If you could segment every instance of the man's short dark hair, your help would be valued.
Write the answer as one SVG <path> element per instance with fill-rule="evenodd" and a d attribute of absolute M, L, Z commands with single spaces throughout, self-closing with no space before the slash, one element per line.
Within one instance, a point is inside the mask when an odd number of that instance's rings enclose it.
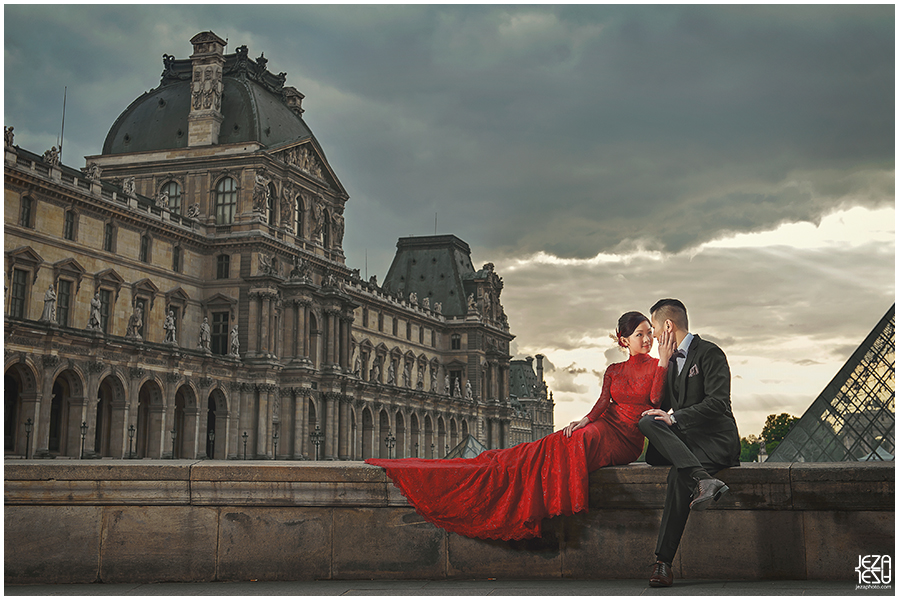
<path fill-rule="evenodd" d="M 674 323 L 678 328 L 688 332 L 688 320 L 686 307 L 680 300 L 669 298 L 659 300 L 651 307 L 650 311 L 651 317 L 659 311 L 659 320 L 664 321 L 668 319 Z"/>

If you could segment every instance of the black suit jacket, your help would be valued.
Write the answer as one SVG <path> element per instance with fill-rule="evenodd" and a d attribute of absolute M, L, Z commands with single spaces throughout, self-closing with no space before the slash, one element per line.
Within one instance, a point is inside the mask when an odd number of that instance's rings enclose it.
<path fill-rule="evenodd" d="M 716 345 L 695 335 L 688 350 L 687 358 L 680 375 L 674 362 L 670 367 L 660 407 L 666 411 L 672 409 L 681 438 L 704 465 L 710 463 L 723 467 L 740 465 L 740 438 L 731 408 L 730 391 L 730 371 L 725 353 Z M 651 444 L 647 449 L 646 458 L 648 463 L 660 465 L 669 463 Z"/>

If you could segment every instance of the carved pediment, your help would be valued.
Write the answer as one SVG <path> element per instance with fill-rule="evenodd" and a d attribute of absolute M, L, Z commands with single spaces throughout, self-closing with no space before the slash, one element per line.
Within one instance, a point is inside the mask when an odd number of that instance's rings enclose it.
<path fill-rule="evenodd" d="M 95 292 L 101 285 L 105 285 L 114 288 L 116 293 L 116 299 L 118 299 L 119 293 L 125 281 L 114 269 L 111 268 L 103 270 L 94 275 L 94 284 Z"/>
<path fill-rule="evenodd" d="M 54 282 L 58 280 L 61 275 L 66 276 L 72 279 L 76 282 L 76 294 L 80 287 L 81 282 L 87 271 L 73 258 L 68 258 L 57 262 L 53 266 Z"/>
<path fill-rule="evenodd" d="M 340 194 L 345 194 L 345 190 L 330 167 L 322 151 L 314 140 L 308 139 L 301 142 L 273 150 L 272 155 L 275 159 L 298 170 L 308 176 L 323 183 Z"/>
<path fill-rule="evenodd" d="M 230 319 L 234 320 L 237 310 L 238 300 L 234 298 L 221 293 L 218 293 L 206 299 L 202 303 L 203 312 L 206 313 L 212 309 L 219 309 L 224 307 L 228 307 L 230 315 Z"/>
<path fill-rule="evenodd" d="M 13 268 L 17 265 L 21 265 L 32 270 L 33 274 L 33 280 L 32 285 L 36 282 L 39 270 L 43 262 L 43 258 L 30 247 L 25 246 L 6 252 L 5 256 L 7 277 L 11 277 Z"/>
<path fill-rule="evenodd" d="M 186 304 L 190 299 L 187 293 L 180 286 L 165 293 L 165 301 L 166 305 L 173 303 Z"/>
<path fill-rule="evenodd" d="M 149 297 L 151 302 L 151 310 L 156 298 L 159 293 L 159 289 L 152 281 L 147 278 L 144 278 L 133 283 L 131 287 L 132 289 L 132 297 L 133 299 L 139 296 Z"/>

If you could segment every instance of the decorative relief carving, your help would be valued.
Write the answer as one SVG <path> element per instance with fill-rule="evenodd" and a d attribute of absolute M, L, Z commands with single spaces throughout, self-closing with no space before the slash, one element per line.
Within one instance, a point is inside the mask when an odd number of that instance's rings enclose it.
<path fill-rule="evenodd" d="M 202 388 L 209 388 L 213 386 L 214 382 L 213 378 L 205 377 L 201 377 L 198 381 L 199 386 Z"/>
<path fill-rule="evenodd" d="M 94 374 L 103 372 L 106 368 L 106 363 L 99 361 L 89 361 L 88 364 L 88 372 Z"/>
<path fill-rule="evenodd" d="M 178 382 L 182 378 L 181 374 L 169 372 L 170 373 L 166 373 L 165 379 L 170 384 Z"/>
<path fill-rule="evenodd" d="M 43 355 L 41 358 L 42 364 L 46 367 L 50 367 L 50 368 L 54 367 L 59 364 L 61 358 L 57 355 Z"/>
<path fill-rule="evenodd" d="M 130 367 L 129 370 L 129 375 L 130 379 L 134 380 L 138 380 L 144 377 L 146 371 L 141 367 Z"/>

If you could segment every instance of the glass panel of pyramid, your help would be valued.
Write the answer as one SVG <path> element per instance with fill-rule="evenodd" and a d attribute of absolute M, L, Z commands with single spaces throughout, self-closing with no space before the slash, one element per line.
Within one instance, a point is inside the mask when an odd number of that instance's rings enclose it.
<path fill-rule="evenodd" d="M 893 461 L 895 453 L 895 411 L 894 407 L 895 385 L 895 306 L 892 306 L 828 385 L 793 427 L 783 441 L 768 458 L 769 462 L 887 461 Z"/>

